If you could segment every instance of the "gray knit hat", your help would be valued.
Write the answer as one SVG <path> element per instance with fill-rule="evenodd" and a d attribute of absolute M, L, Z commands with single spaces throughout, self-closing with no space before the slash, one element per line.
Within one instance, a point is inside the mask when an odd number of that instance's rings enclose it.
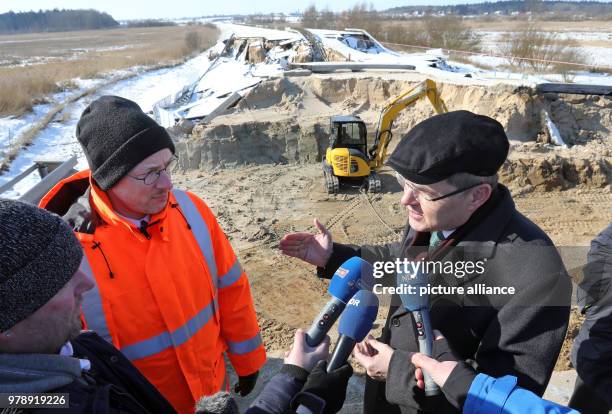
<path fill-rule="evenodd" d="M 79 267 L 83 254 L 81 246 L 70 228 L 59 216 L 26 203 L 10 200 L 0 199 L 0 332 L 5 331 L 33 313 L 45 304 L 63 288 L 76 272 Z"/>

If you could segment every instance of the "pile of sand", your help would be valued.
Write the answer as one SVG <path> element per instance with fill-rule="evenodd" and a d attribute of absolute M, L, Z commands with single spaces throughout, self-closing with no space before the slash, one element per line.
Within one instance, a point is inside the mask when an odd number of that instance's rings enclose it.
<path fill-rule="evenodd" d="M 265 81 L 255 88 L 228 113 L 214 119 L 211 123 L 196 125 L 191 136 L 178 142 L 184 169 L 219 168 L 252 164 L 277 164 L 321 161 L 328 144 L 329 116 L 339 114 L 357 114 L 367 123 L 369 134 L 368 142 L 372 142 L 380 111 L 388 101 L 416 84 L 409 81 L 384 77 L 368 77 L 314 76 L 273 78 Z M 464 109 L 494 117 L 503 125 L 510 139 L 524 143 L 516 145 L 502 172 L 503 182 L 530 190 L 566 189 L 575 186 L 603 187 L 610 182 L 610 131 L 612 127 L 612 107 L 609 99 L 603 97 L 556 94 L 537 95 L 531 88 L 502 85 L 489 86 L 475 85 L 460 85 L 438 82 L 440 92 L 450 110 Z M 434 110 L 427 100 L 423 99 L 401 113 L 395 121 L 393 130 L 395 137 L 389 147 L 391 152 L 403 134 L 417 123 L 433 115 Z M 574 146 L 568 150 L 537 142 L 546 140 L 548 133 L 542 121 L 545 111 L 555 123 L 565 142 Z"/>
<path fill-rule="evenodd" d="M 564 190 L 575 187 L 598 188 L 606 187 L 612 181 L 612 151 L 608 141 L 590 141 L 584 145 L 576 145 L 570 148 L 561 148 L 539 143 L 526 143 L 513 146 L 508 159 L 503 166 L 500 172 L 500 179 L 517 193 L 524 193 L 534 191 Z"/>
<path fill-rule="evenodd" d="M 255 88 L 236 105 L 236 109 L 241 112 L 276 107 L 280 110 L 285 110 L 300 109 L 299 105 L 303 92 L 299 85 L 290 81 L 286 78 L 276 78 L 261 83 Z"/>

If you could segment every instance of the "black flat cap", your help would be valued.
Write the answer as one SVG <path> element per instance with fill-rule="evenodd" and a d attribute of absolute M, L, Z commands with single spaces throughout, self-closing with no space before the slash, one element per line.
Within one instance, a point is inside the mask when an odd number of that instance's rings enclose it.
<path fill-rule="evenodd" d="M 417 184 L 432 184 L 445 179 L 456 173 L 468 173 L 480 176 L 491 176 L 497 172 L 507 157 L 509 148 L 509 142 L 502 125 L 492 118 L 467 111 L 460 110 L 434 116 L 416 125 L 405 135 L 388 160 L 390 166 L 408 180 Z"/>

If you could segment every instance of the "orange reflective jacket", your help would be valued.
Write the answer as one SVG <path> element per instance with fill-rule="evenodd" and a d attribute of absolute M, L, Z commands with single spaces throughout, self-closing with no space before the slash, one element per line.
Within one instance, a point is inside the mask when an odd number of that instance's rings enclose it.
<path fill-rule="evenodd" d="M 83 312 L 87 325 L 114 344 L 148 378 L 180 413 L 192 413 L 197 398 L 220 391 L 226 381 L 223 353 L 227 354 L 238 375 L 249 375 L 260 369 L 266 359 L 247 279 L 225 235 L 207 205 L 193 194 L 179 190 L 172 190 L 166 209 L 150 218 L 150 225 L 144 232 L 115 213 L 106 194 L 95 185 L 90 185 L 89 171 L 83 171 L 59 183 L 41 201 L 40 206 L 64 216 L 74 228 L 84 249 L 87 262 L 96 281 L 96 287 L 84 295 Z"/>

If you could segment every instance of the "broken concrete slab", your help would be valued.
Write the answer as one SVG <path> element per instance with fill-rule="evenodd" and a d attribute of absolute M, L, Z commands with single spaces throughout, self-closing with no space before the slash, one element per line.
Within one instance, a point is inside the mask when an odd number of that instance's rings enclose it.
<path fill-rule="evenodd" d="M 283 72 L 283 76 L 286 77 L 295 77 L 308 76 L 312 74 L 312 71 L 308 69 L 292 69 Z"/>
<path fill-rule="evenodd" d="M 595 95 L 612 96 L 612 86 L 608 85 L 575 84 L 559 83 L 541 83 L 536 86 L 536 92 L 541 94 L 548 93 L 582 94 L 583 95 Z"/>
<path fill-rule="evenodd" d="M 308 69 L 315 73 L 329 73 L 341 70 L 361 71 L 366 70 L 414 70 L 415 66 L 410 64 L 394 63 L 364 62 L 307 62 L 303 63 L 289 63 L 290 68 Z"/>
<path fill-rule="evenodd" d="M 199 105 L 191 108 L 187 114 L 186 119 L 197 119 L 201 118 L 201 123 L 207 123 L 224 112 L 243 97 L 237 92 L 233 92 L 224 98 L 217 98 L 217 102 L 215 102 L 215 108 L 211 110 L 211 105 Z"/>

